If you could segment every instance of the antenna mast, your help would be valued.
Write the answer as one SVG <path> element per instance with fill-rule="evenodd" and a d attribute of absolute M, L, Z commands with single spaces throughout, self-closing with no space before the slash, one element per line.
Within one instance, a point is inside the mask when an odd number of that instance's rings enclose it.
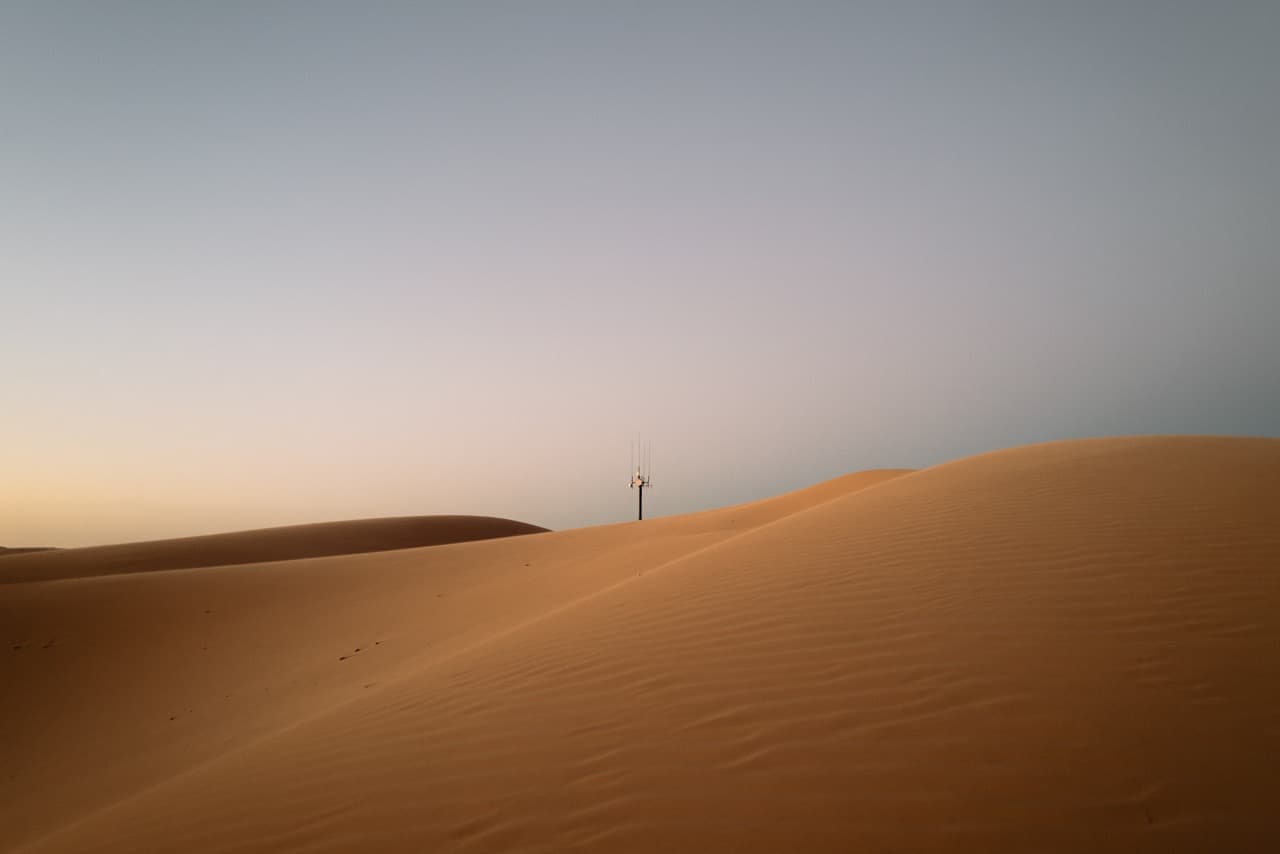
<path fill-rule="evenodd" d="M 638 490 L 638 521 L 643 519 L 643 495 L 645 488 L 651 488 L 651 464 L 652 450 L 651 445 L 642 445 L 638 438 L 632 449 L 632 455 L 634 467 L 634 472 L 630 481 L 630 488 Z"/>

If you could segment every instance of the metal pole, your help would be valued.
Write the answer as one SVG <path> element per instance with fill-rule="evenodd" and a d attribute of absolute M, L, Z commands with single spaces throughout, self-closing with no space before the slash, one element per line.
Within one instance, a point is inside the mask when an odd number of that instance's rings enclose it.
<path fill-rule="evenodd" d="M 638 515 L 638 520 L 643 520 L 643 492 L 644 486 L 643 483 L 639 486 L 638 493 L 639 504 Z"/>

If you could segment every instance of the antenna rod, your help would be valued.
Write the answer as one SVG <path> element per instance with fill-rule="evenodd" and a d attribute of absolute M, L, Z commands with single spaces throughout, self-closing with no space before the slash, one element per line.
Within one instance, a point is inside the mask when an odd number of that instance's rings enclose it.
<path fill-rule="evenodd" d="M 632 447 L 633 451 L 632 457 L 635 467 L 629 482 L 630 487 L 638 490 L 638 506 L 637 521 L 643 521 L 643 490 L 650 485 L 651 476 L 650 471 L 652 450 L 650 444 L 643 443 L 639 435 Z"/>

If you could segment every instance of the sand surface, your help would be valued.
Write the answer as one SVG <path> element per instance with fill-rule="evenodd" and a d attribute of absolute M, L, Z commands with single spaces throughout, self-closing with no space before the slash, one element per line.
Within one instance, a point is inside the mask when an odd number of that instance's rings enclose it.
<path fill-rule="evenodd" d="M 344 554 L 353 554 L 468 541 L 541 532 L 547 529 L 513 520 L 476 516 L 418 516 L 379 518 L 299 525 L 163 540 L 67 549 L 9 550 L 8 559 L 0 564 L 0 584 L 26 581 L 265 562 Z"/>
<path fill-rule="evenodd" d="M 1137 851 L 1280 851 L 1280 779 L 1280 440 L 1183 437 L 1092 440 L 1016 448 L 914 472 L 865 472 L 755 504 L 636 523 L 370 553 L 167 571 L 123 572 L 0 584 L 0 849 L 47 852 L 234 851 Z"/>

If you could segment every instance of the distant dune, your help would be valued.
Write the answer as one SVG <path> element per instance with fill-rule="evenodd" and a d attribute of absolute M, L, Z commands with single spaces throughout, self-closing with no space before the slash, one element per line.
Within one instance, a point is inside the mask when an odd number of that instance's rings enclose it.
<path fill-rule="evenodd" d="M 544 532 L 545 528 L 499 518 L 472 516 L 417 516 L 368 519 L 300 525 L 154 541 L 47 551 L 34 549 L 23 559 L 12 559 L 0 564 L 0 584 L 28 581 L 265 562 L 408 548 Z"/>
<path fill-rule="evenodd" d="M 0 547 L 0 557 L 3 557 L 37 552 L 53 550 L 53 547 Z"/>
<path fill-rule="evenodd" d="M 519 537 L 181 572 L 79 572 L 78 579 L 0 585 L 0 849 L 40 852 L 236 851 L 629 852 L 1280 851 L 1275 763 L 1280 740 L 1280 440 L 1144 437 L 1054 443 L 991 453 L 920 471 L 864 472 L 766 501 L 684 516 Z"/>

